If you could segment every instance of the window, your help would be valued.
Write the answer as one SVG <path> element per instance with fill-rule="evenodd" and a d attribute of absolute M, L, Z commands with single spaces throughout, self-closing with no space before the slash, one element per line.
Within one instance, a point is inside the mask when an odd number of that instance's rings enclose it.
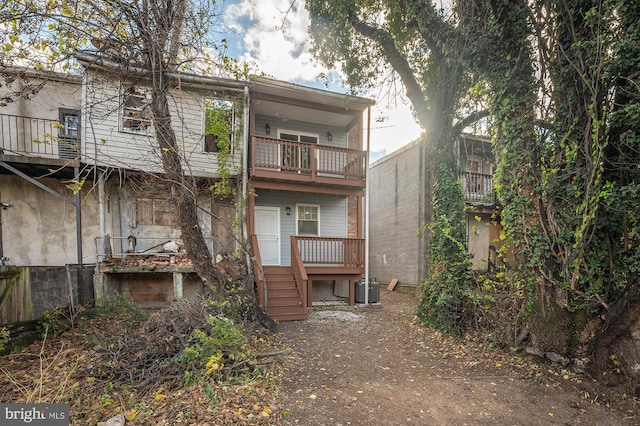
<path fill-rule="evenodd" d="M 319 206 L 307 205 L 297 205 L 297 235 L 315 236 L 319 236 Z"/>
<path fill-rule="evenodd" d="M 283 145 L 282 150 L 282 165 L 288 167 L 296 169 L 300 168 L 307 169 L 311 168 L 311 164 L 310 160 L 311 156 L 311 147 L 293 145 Z M 278 131 L 278 138 L 283 140 L 303 143 L 311 145 L 312 144 L 318 144 L 319 135 L 285 130 L 283 131 Z"/>
<path fill-rule="evenodd" d="M 150 134 L 152 127 L 152 117 L 150 105 L 151 101 L 150 95 L 146 89 L 131 86 L 124 90 L 122 107 L 122 131 L 144 134 Z"/>
<path fill-rule="evenodd" d="M 210 98 L 205 98 L 204 148 L 204 152 L 220 152 L 221 148 L 231 150 L 235 137 L 235 116 L 232 102 L 226 100 Z"/>
<path fill-rule="evenodd" d="M 58 150 L 59 158 L 64 159 L 76 159 L 79 154 L 79 145 L 80 113 L 78 110 L 66 109 L 59 109 L 58 130 Z"/>
<path fill-rule="evenodd" d="M 173 221 L 175 208 L 169 200 L 156 198 L 138 198 L 136 201 L 136 223 L 139 225 L 155 225 L 168 226 L 173 224 Z"/>
<path fill-rule="evenodd" d="M 59 115 L 60 126 L 61 124 L 59 135 L 61 137 L 74 138 L 78 138 L 79 124 L 79 111 L 75 110 L 61 109 Z"/>

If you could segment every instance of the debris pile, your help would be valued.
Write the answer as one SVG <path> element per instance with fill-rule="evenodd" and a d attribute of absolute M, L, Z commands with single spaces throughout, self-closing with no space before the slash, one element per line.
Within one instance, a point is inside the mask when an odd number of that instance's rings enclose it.
<path fill-rule="evenodd" d="M 110 257 L 101 263 L 101 268 L 120 267 L 142 268 L 148 270 L 153 270 L 159 268 L 193 268 L 192 262 L 188 256 L 184 254 L 175 254 L 171 255 L 167 254 L 150 254 L 146 255 L 128 254 L 123 257 Z"/>
<path fill-rule="evenodd" d="M 93 377 L 105 383 L 121 385 L 129 385 L 139 392 L 146 393 L 164 383 L 184 379 L 185 375 L 184 367 L 178 362 L 178 356 L 193 342 L 189 341 L 189 337 L 195 329 L 205 330 L 211 327 L 210 317 L 215 316 L 221 317 L 222 314 L 209 307 L 200 300 L 191 300 L 183 299 L 173 303 L 170 307 L 154 312 L 144 324 L 138 336 L 124 335 L 100 351 L 102 360 L 94 366 L 80 373 L 81 377 Z M 246 372 L 250 372 L 252 366 L 246 362 L 227 363 L 222 367 L 220 372 L 226 375 Z"/>

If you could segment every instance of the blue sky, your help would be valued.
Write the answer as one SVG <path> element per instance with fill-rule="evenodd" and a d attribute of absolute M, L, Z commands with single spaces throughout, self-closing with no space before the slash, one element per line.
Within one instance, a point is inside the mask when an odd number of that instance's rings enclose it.
<path fill-rule="evenodd" d="M 338 71 L 330 71 L 318 65 L 309 52 L 309 44 L 307 40 L 307 31 L 309 20 L 303 1 L 297 0 L 290 10 L 291 0 L 226 0 L 218 4 L 223 6 L 224 20 L 231 31 L 228 35 L 230 56 L 257 63 L 260 71 L 274 78 L 295 83 L 314 87 L 327 88 L 319 75 L 328 74 L 330 82 L 328 89 L 342 93 L 348 93 L 349 89 L 342 85 Z M 372 160 L 399 148 L 417 138 L 420 133 L 419 127 L 414 121 L 407 101 L 400 98 L 390 99 L 377 99 L 376 94 L 361 94 L 376 100 L 376 106 L 372 108 L 371 141 Z M 385 117 L 384 123 L 375 122 L 379 117 Z"/>

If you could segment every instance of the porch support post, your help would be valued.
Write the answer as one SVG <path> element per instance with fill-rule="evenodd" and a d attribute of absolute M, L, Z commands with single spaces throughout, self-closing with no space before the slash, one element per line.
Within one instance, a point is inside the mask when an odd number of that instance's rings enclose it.
<path fill-rule="evenodd" d="M 176 300 L 184 299 L 183 298 L 184 294 L 183 289 L 183 284 L 184 278 L 183 273 L 179 272 L 174 272 L 173 275 L 174 298 Z"/>
<path fill-rule="evenodd" d="M 312 307 L 312 293 L 313 281 L 310 277 L 308 280 L 307 289 L 307 308 Z"/>

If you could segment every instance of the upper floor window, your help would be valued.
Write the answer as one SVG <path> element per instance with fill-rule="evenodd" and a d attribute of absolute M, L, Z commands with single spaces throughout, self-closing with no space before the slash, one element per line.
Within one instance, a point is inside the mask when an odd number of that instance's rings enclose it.
<path fill-rule="evenodd" d="M 235 112 L 231 101 L 213 98 L 205 98 L 204 148 L 204 152 L 218 152 L 226 150 L 231 151 L 235 137 Z"/>
<path fill-rule="evenodd" d="M 315 205 L 297 205 L 297 235 L 310 236 L 319 236 L 319 206 Z"/>
<path fill-rule="evenodd" d="M 59 136 L 66 138 L 77 138 L 79 129 L 79 110 L 61 109 L 59 111 L 59 120 L 60 124 L 59 131 Z"/>
<path fill-rule="evenodd" d="M 122 104 L 122 131 L 144 134 L 149 134 L 152 128 L 151 99 L 150 93 L 144 88 L 129 86 L 124 89 Z"/>

